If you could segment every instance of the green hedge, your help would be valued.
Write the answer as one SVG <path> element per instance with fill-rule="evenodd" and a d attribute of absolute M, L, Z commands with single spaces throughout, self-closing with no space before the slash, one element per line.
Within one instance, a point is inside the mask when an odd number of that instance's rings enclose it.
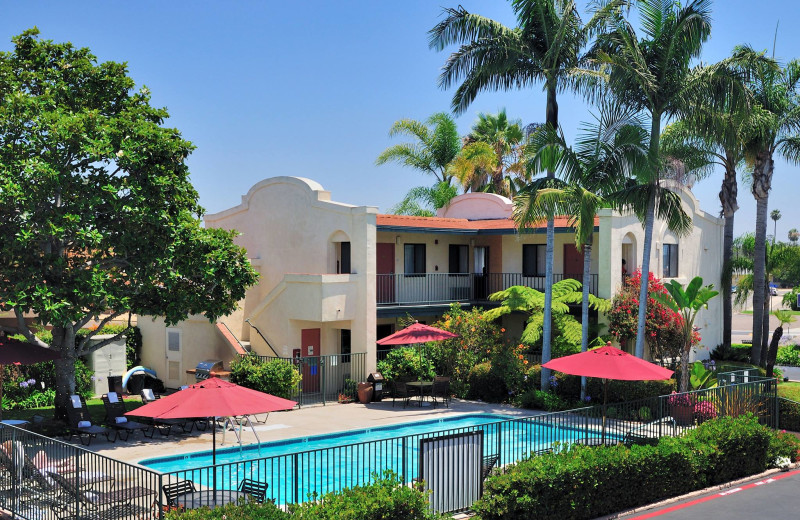
<path fill-rule="evenodd" d="M 573 446 L 567 450 L 535 457 L 507 467 L 506 471 L 486 479 L 484 496 L 473 506 L 482 520 L 501 519 L 532 519 L 559 518 L 588 519 L 643 505 L 705 487 L 763 471 L 780 455 L 796 460 L 798 440 L 790 435 L 780 435 L 759 424 L 755 418 L 749 415 L 737 418 L 722 418 L 708 421 L 679 438 L 662 438 L 656 446 L 631 446 L 597 447 Z"/>
<path fill-rule="evenodd" d="M 779 417 L 779 425 L 782 429 L 791 431 L 800 432 L 800 403 L 786 399 L 779 399 L 780 414 Z"/>
<path fill-rule="evenodd" d="M 285 512 L 277 507 L 271 502 L 260 504 L 229 505 L 211 510 L 207 508 L 182 512 L 174 511 L 167 514 L 167 520 L 339 520 L 433 520 L 447 517 L 429 513 L 427 497 L 419 487 L 409 487 L 403 484 L 395 474 L 387 472 L 372 484 L 350 488 L 337 493 L 331 493 L 321 496 L 319 500 L 289 507 L 289 511 Z"/>
<path fill-rule="evenodd" d="M 263 361 L 257 356 L 251 355 L 241 357 L 231 363 L 231 373 L 230 378 L 231 382 L 262 392 L 288 399 L 292 396 L 294 390 L 301 380 L 301 375 L 295 366 L 291 363 L 281 359 Z"/>

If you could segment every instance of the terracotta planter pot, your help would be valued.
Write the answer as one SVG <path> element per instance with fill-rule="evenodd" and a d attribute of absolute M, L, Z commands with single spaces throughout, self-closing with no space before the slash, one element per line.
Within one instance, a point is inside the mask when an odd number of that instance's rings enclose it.
<path fill-rule="evenodd" d="M 673 404 L 671 407 L 671 413 L 677 424 L 681 426 L 687 426 L 693 424 L 694 414 L 694 405 L 690 404 Z"/>
<path fill-rule="evenodd" d="M 372 383 L 359 383 L 357 389 L 358 399 L 361 404 L 366 404 L 371 402 L 374 390 Z"/>

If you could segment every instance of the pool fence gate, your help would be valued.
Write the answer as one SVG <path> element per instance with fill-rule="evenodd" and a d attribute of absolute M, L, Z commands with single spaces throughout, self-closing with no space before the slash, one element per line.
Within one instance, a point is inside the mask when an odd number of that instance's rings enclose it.
<path fill-rule="evenodd" d="M 386 438 L 379 438 L 341 446 L 303 450 L 288 448 L 286 453 L 227 463 L 161 473 L 142 466 L 127 463 L 10 425 L 0 427 L 0 442 L 14 449 L 0 450 L 0 507 L 25 520 L 45 520 L 71 518 L 163 519 L 167 506 L 162 486 L 187 480 L 198 490 L 220 489 L 236 490 L 245 477 L 268 484 L 267 497 L 280 506 L 314 500 L 324 494 L 374 482 L 376 476 L 390 469 L 408 485 L 420 480 L 431 493 L 431 509 L 445 513 L 468 510 L 481 493 L 483 480 L 490 471 L 502 471 L 503 466 L 572 444 L 634 443 L 655 443 L 660 437 L 678 435 L 713 417 L 754 413 L 764 425 L 779 429 L 779 404 L 776 381 L 744 372 L 720 377 L 720 386 L 709 389 L 608 405 L 605 435 L 601 433 L 602 405 L 518 418 L 489 421 L 485 424 Z M 239 448 L 222 448 L 218 453 Z"/>

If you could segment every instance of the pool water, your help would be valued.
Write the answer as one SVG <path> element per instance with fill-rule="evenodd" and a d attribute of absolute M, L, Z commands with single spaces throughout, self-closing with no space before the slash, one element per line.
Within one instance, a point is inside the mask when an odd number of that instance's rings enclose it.
<path fill-rule="evenodd" d="M 391 470 L 409 481 L 417 475 L 420 439 L 434 436 L 439 432 L 454 433 L 483 430 L 484 454 L 500 454 L 500 465 L 521 460 L 532 452 L 551 448 L 556 442 L 569 443 L 582 438 L 600 436 L 586 430 L 548 424 L 531 418 L 513 422 L 514 416 L 480 413 L 320 435 L 218 449 L 216 476 L 210 467 L 212 463 L 212 450 L 141 460 L 140 464 L 164 473 L 181 472 L 169 478 L 188 479 L 202 486 L 210 486 L 215 479 L 217 489 L 236 489 L 242 478 L 250 478 L 269 484 L 268 494 L 279 503 L 302 501 L 308 494 L 334 491 L 371 481 L 374 473 Z"/>

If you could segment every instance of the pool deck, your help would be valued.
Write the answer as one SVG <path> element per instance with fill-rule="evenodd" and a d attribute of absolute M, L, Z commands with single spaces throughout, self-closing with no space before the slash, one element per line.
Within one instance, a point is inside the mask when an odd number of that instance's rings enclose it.
<path fill-rule="evenodd" d="M 405 409 L 398 400 L 393 407 L 390 399 L 365 405 L 357 403 L 343 404 L 330 404 L 326 406 L 310 406 L 285 412 L 272 412 L 264 424 L 254 423 L 259 439 L 264 442 L 401 423 L 454 416 L 469 413 L 501 413 L 516 417 L 534 416 L 544 412 L 521 409 L 503 405 L 453 399 L 449 409 L 440 404 L 436 407 L 428 406 L 419 407 L 414 400 Z M 111 443 L 100 437 L 94 440 L 88 448 L 96 453 L 122 461 L 135 464 L 147 458 L 210 450 L 212 446 L 212 432 L 208 430 L 203 432 L 194 431 L 188 434 L 171 435 L 165 438 L 157 432 L 151 440 L 138 434 L 126 441 Z M 242 444 L 250 444 L 258 442 L 250 428 L 242 428 Z M 227 431 L 224 447 L 237 446 L 237 441 L 233 431 Z M 217 429 L 217 448 L 222 447 L 222 432 Z"/>

